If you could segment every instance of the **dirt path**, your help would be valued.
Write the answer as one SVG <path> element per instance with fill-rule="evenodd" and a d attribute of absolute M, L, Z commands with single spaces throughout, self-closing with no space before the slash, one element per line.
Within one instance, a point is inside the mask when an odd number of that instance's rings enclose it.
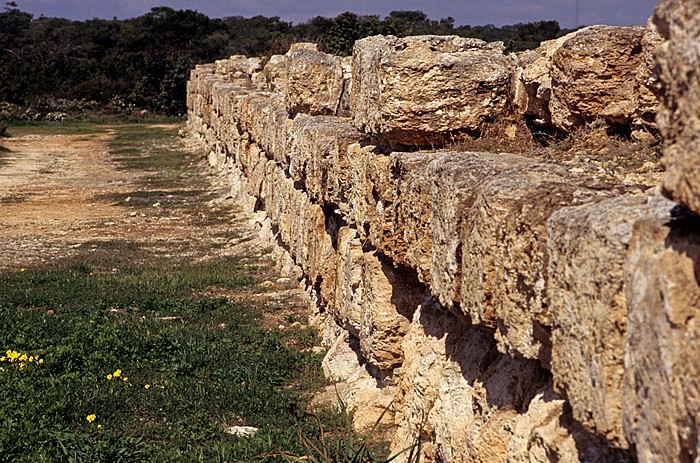
<path fill-rule="evenodd" d="M 242 226 L 237 231 L 238 239 L 231 239 L 230 227 L 235 226 L 236 206 L 224 200 L 225 192 L 220 181 L 207 172 L 207 165 L 194 165 L 199 175 L 206 176 L 209 188 L 198 198 L 181 198 L 165 194 L 151 198 L 141 195 L 138 202 L 128 203 L 129 194 L 139 195 L 146 188 L 140 180 L 147 173 L 123 168 L 109 152 L 108 143 L 115 131 L 108 130 L 72 135 L 32 134 L 4 140 L 2 144 L 11 150 L 0 159 L 0 267 L 9 268 L 48 262 L 59 257 L 66 257 L 86 246 L 98 247 L 95 243 L 122 240 L 137 242 L 155 252 L 180 254 L 203 260 L 213 253 L 240 253 L 241 249 L 235 245 L 250 238 Z M 127 198 L 127 202 L 114 200 L 120 195 Z"/>

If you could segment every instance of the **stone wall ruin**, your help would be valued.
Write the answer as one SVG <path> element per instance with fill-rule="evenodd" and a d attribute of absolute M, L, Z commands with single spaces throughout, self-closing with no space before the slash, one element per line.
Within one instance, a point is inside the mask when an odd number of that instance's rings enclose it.
<path fill-rule="evenodd" d="M 666 0 L 647 27 L 591 26 L 519 55 L 504 55 L 502 44 L 455 37 L 373 37 L 357 41 L 351 61 L 320 52 L 311 44 L 295 44 L 287 54 L 266 61 L 239 56 L 195 68 L 188 84 L 188 130 L 213 165 L 228 172 L 235 192 L 293 261 L 321 310 L 329 350 L 323 366 L 355 413 L 355 427 L 366 431 L 385 407 L 391 408 L 383 423 L 392 428 L 392 449 L 398 452 L 422 436 L 425 461 L 458 462 L 694 462 L 699 458 L 700 358 L 693 350 L 698 341 L 700 221 L 651 185 L 604 181 L 589 166 L 528 158 L 517 154 L 405 149 L 441 145 L 456 133 L 476 134 L 499 120 L 510 121 L 513 133 L 535 126 L 567 131 L 600 117 L 612 125 L 628 127 L 634 137 L 643 138 L 661 131 L 668 141 L 666 195 L 699 212 L 697 103 L 688 102 L 680 87 L 691 95 L 700 94 L 696 61 L 695 74 L 678 66 L 699 54 L 700 6 L 697 0 Z M 663 103 L 657 128 L 655 117 L 658 89 Z M 661 74 L 653 73 L 658 46 Z"/>

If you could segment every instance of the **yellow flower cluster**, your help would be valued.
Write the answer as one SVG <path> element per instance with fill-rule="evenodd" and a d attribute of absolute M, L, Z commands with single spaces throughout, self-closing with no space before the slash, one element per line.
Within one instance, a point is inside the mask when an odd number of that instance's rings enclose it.
<path fill-rule="evenodd" d="M 24 369 L 26 365 L 32 363 L 43 364 L 45 360 L 37 356 L 33 355 L 29 355 L 13 350 L 7 350 L 4 356 L 0 357 L 0 362 L 8 362 L 11 364 L 15 364 L 20 369 Z"/>
<path fill-rule="evenodd" d="M 97 418 L 96 414 L 89 414 L 86 416 L 86 420 L 90 423 L 92 424 L 96 419 Z M 97 429 L 101 429 L 102 428 L 102 424 L 98 424 L 96 425 Z"/>
<path fill-rule="evenodd" d="M 105 376 L 109 380 L 117 380 L 121 379 L 125 382 L 128 382 L 128 377 L 124 376 L 123 376 L 122 372 L 123 373 L 121 369 L 118 369 L 111 373 Z"/>

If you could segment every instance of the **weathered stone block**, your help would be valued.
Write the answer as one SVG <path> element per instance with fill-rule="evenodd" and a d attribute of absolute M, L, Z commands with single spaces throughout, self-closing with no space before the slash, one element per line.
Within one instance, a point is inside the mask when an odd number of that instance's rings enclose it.
<path fill-rule="evenodd" d="M 555 388 L 565 396 L 571 404 L 574 418 L 590 432 L 603 438 L 615 447 L 625 448 L 629 445 L 622 431 L 622 413 L 624 362 L 625 353 L 624 342 L 628 313 L 624 282 L 626 256 L 635 221 L 646 216 L 657 216 L 670 210 L 672 204 L 664 198 L 640 195 L 620 197 L 592 204 L 563 209 L 553 214 L 547 225 L 549 259 L 547 289 L 549 296 L 549 308 L 553 321 L 551 367 Z"/>
<path fill-rule="evenodd" d="M 338 232 L 337 243 L 336 284 L 334 301 L 330 306 L 336 323 L 352 334 L 355 338 L 359 338 L 360 334 L 362 315 L 362 307 L 364 295 L 363 274 L 363 255 L 362 244 L 357 235 L 357 231 L 349 227 L 344 227 Z"/>
<path fill-rule="evenodd" d="M 362 316 L 359 337 L 361 350 L 365 359 L 372 365 L 381 370 L 391 370 L 401 365 L 404 358 L 402 347 L 402 342 L 407 331 L 414 312 L 423 299 L 423 288 L 415 280 L 415 276 L 407 272 L 402 272 L 381 261 L 376 253 L 365 253 L 363 257 L 362 276 Z"/>
<path fill-rule="evenodd" d="M 428 298 L 416 312 L 403 343 L 405 360 L 401 369 L 396 400 L 398 429 L 393 437 L 392 450 L 399 451 L 412 444 L 420 433 L 423 438 L 423 457 L 428 461 L 463 462 L 505 461 L 509 438 L 519 410 L 523 409 L 547 379 L 533 362 L 519 361 L 498 354 L 491 338 L 482 330 L 464 323 Z"/>
<path fill-rule="evenodd" d="M 626 274 L 629 317 L 625 342 L 625 435 L 635 446 L 639 463 L 649 463 L 663 461 L 693 462 L 698 460 L 700 453 L 700 357 L 697 352 L 700 338 L 700 219 L 686 214 L 673 220 L 661 213 L 657 217 L 638 221 L 634 226 Z"/>
<path fill-rule="evenodd" d="M 657 51 L 657 61 L 662 90 L 661 95 L 661 104 L 657 121 L 665 144 L 663 162 L 666 168 L 666 172 L 663 184 L 666 196 L 685 205 L 696 212 L 700 212 L 700 135 L 700 61 L 700 5 L 697 0 L 664 0 L 657 6 L 653 20 L 660 34 L 668 40 Z"/>
<path fill-rule="evenodd" d="M 614 124 L 630 124 L 636 108 L 636 76 L 642 60 L 642 48 L 641 44 L 644 34 L 644 27 L 590 26 L 575 33 L 558 48 L 552 56 L 552 84 L 553 90 L 550 109 L 553 124 L 557 127 L 567 130 L 598 118 L 603 118 L 608 122 Z"/>
<path fill-rule="evenodd" d="M 527 115 L 534 124 L 555 127 L 565 132 L 600 118 L 611 124 L 628 125 L 638 132 L 655 130 L 654 117 L 656 109 L 656 98 L 651 89 L 653 85 L 652 63 L 654 51 L 661 41 L 653 30 L 641 27 L 589 26 L 557 39 L 543 42 L 536 51 L 527 51 L 519 55 L 518 69 L 514 72 L 513 91 L 513 103 L 519 113 Z"/>
<path fill-rule="evenodd" d="M 340 57 L 306 49 L 302 49 L 289 53 L 287 60 L 287 84 L 284 90 L 285 104 L 287 110 L 290 114 L 303 113 L 314 115 L 334 115 L 338 113 L 343 89 L 343 71 Z"/>
<path fill-rule="evenodd" d="M 508 95 L 513 59 L 503 54 L 503 45 L 499 42 L 489 44 L 477 39 L 467 39 L 454 36 L 424 36 L 403 38 L 376 36 L 357 41 L 353 53 L 353 74 L 351 107 L 355 126 L 363 132 L 377 134 L 387 140 L 411 146 L 445 142 L 454 131 L 479 131 L 485 123 L 508 111 Z"/>
<path fill-rule="evenodd" d="M 429 196 L 431 207 L 431 249 L 430 284 L 433 293 L 444 306 L 451 307 L 461 300 L 463 253 L 463 245 L 459 237 L 464 234 L 463 227 L 473 212 L 472 207 L 481 187 L 503 171 L 522 168 L 532 163 L 529 159 L 512 154 L 476 153 L 447 153 L 432 160 L 428 166 L 426 175 L 430 182 Z M 473 289 L 473 282 L 468 278 L 466 285 Z"/>
<path fill-rule="evenodd" d="M 554 213 L 565 206 L 596 201 L 619 194 L 617 190 L 594 190 L 578 184 L 572 177 L 565 183 L 543 181 L 516 200 L 497 227 L 493 251 L 494 279 L 490 302 L 493 306 L 498 328 L 495 335 L 500 350 L 515 356 L 540 360 L 545 365 L 549 364 L 550 349 L 549 328 L 552 324 L 547 286 L 549 280 L 557 277 L 548 272 L 547 264 L 549 260 L 547 222 Z M 537 178 L 534 174 L 538 169 L 533 168 L 531 181 Z M 581 183 L 585 182 L 585 178 L 580 178 Z"/>
<path fill-rule="evenodd" d="M 363 136 L 345 119 L 332 116 L 311 116 L 300 114 L 295 118 L 290 131 L 289 154 L 289 174 L 309 195 L 313 200 L 335 204 L 350 221 L 349 203 L 350 185 L 348 181 L 349 163 L 347 152 L 350 145 L 359 141 Z"/>
<path fill-rule="evenodd" d="M 511 303 L 496 299 L 496 294 L 511 298 L 508 291 L 497 289 L 500 285 L 511 283 L 515 293 L 525 287 L 516 283 L 539 279 L 512 278 L 503 268 L 504 261 L 510 254 L 514 260 L 524 259 L 522 252 L 532 250 L 521 243 L 510 248 L 501 241 L 500 231 L 507 217 L 522 210 L 524 199 L 531 194 L 538 198 L 552 192 L 554 186 L 567 182 L 575 185 L 573 178 L 564 167 L 520 158 L 501 173 L 489 177 L 475 188 L 474 204 L 466 217 L 460 236 L 461 248 L 461 279 L 459 299 L 462 311 L 476 324 L 494 327 L 498 326 L 496 309 L 498 308 L 498 318 L 504 321 L 501 334 L 512 338 L 501 351 L 529 358 L 538 358 L 539 347 L 531 331 L 515 335 L 512 318 L 524 318 L 527 328 L 531 326 L 539 307 L 519 300 Z M 541 272 L 540 268 L 523 265 L 532 272 Z M 524 232 L 520 239 L 525 240 L 528 234 Z M 524 215 L 528 217 L 531 211 L 527 210 Z"/>

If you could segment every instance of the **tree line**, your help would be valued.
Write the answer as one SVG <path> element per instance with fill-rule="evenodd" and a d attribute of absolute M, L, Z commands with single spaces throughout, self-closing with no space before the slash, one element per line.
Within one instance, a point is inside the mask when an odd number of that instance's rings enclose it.
<path fill-rule="evenodd" d="M 197 64 L 210 62 L 237 54 L 260 56 L 284 53 L 292 42 L 309 41 L 318 43 L 321 50 L 340 55 L 350 55 L 355 40 L 372 35 L 394 35 L 400 37 L 425 34 L 456 35 L 506 43 L 508 51 L 519 51 L 537 47 L 541 41 L 558 37 L 566 33 L 555 20 L 505 26 L 455 26 L 453 17 L 431 20 L 421 11 L 394 11 L 384 18 L 345 13 L 333 18 L 316 17 L 304 23 L 294 25 L 277 17 L 242 17 L 210 18 L 196 11 L 157 7 L 145 15 L 131 19 L 73 21 L 60 18 L 36 17 L 19 9 L 10 1 L 0 15 L 0 101 L 20 106 L 37 105 L 41 102 L 65 100 L 130 109 L 138 108 L 169 115 L 185 114 L 185 84 L 190 70 Z"/>

